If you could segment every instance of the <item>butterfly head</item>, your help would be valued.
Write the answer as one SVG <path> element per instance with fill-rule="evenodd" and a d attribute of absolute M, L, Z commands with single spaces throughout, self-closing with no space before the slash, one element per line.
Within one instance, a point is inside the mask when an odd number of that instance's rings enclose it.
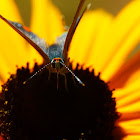
<path fill-rule="evenodd" d="M 58 71 L 64 66 L 62 64 L 65 62 L 60 58 L 53 58 L 51 62 L 51 66 L 57 71 Z"/>

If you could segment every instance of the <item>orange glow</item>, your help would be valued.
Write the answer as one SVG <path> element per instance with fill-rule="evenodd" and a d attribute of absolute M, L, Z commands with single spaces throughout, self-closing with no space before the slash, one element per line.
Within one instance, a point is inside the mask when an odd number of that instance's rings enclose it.
<path fill-rule="evenodd" d="M 0 140 L 6 140 L 1 136 L 0 136 Z"/>

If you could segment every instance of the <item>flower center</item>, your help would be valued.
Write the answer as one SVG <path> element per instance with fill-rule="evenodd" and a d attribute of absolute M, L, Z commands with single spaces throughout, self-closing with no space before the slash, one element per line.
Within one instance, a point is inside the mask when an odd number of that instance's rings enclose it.
<path fill-rule="evenodd" d="M 89 140 L 98 139 L 107 139 L 107 140 L 112 138 L 112 131 L 114 128 L 114 123 L 118 118 L 118 114 L 115 107 L 116 103 L 114 98 L 112 98 L 112 91 L 109 90 L 108 86 L 105 82 L 100 79 L 100 76 L 95 76 L 94 71 L 90 72 L 87 68 L 86 70 L 76 68 L 73 72 L 82 79 L 86 86 L 82 86 L 77 83 L 72 76 L 70 72 L 66 74 L 66 80 L 64 75 L 59 75 L 59 87 L 57 90 L 56 86 L 57 78 L 55 73 L 51 75 L 48 81 L 49 73 L 47 69 L 44 70 L 28 82 L 27 84 L 23 85 L 23 81 L 24 81 L 42 67 L 36 64 L 32 73 L 30 71 L 28 67 L 26 68 L 18 69 L 16 75 L 11 75 L 11 78 L 3 85 L 3 89 L 0 98 L 0 129 L 1 133 L 6 139 L 10 138 L 14 140 L 17 139 L 22 140 L 26 139 L 31 140 L 45 139 L 56 140 L 68 139 L 72 140 L 77 139 L 85 139 Z M 65 82 L 67 82 L 68 89 L 65 88 Z"/>

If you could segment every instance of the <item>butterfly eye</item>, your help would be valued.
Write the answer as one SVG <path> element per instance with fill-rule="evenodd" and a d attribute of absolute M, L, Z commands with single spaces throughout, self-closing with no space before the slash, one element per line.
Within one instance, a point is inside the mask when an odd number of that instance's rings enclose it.
<path fill-rule="evenodd" d="M 51 62 L 51 66 L 55 69 L 59 68 L 60 70 L 63 66 L 62 63 L 64 63 L 61 58 L 54 58 Z"/>
<path fill-rule="evenodd" d="M 51 66 L 55 69 L 56 68 L 55 64 L 56 66 L 56 60 L 53 60 L 52 64 L 51 62 Z"/>

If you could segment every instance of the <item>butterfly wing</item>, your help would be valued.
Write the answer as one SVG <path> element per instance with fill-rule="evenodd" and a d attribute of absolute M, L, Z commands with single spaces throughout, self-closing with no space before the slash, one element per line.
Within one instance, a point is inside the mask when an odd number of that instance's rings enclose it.
<path fill-rule="evenodd" d="M 19 23 L 15 22 L 13 22 L 4 18 L 4 17 L 0 15 L 0 18 L 4 21 L 9 25 L 19 34 L 33 46 L 40 54 L 45 60 L 47 63 L 51 61 L 50 60 L 47 55 L 46 51 L 47 47 L 47 45 L 45 41 L 46 40 L 41 39 L 36 35 L 31 32 L 28 28 L 24 26 Z"/>
<path fill-rule="evenodd" d="M 74 33 L 79 22 L 81 18 L 81 17 L 78 19 L 80 12 L 81 9 L 85 1 L 86 0 L 81 0 L 80 2 L 77 10 L 73 21 L 71 26 L 67 35 L 66 40 L 64 45 L 63 56 L 64 61 L 68 60 L 67 59 L 67 54 L 69 47 L 71 41 Z"/>

